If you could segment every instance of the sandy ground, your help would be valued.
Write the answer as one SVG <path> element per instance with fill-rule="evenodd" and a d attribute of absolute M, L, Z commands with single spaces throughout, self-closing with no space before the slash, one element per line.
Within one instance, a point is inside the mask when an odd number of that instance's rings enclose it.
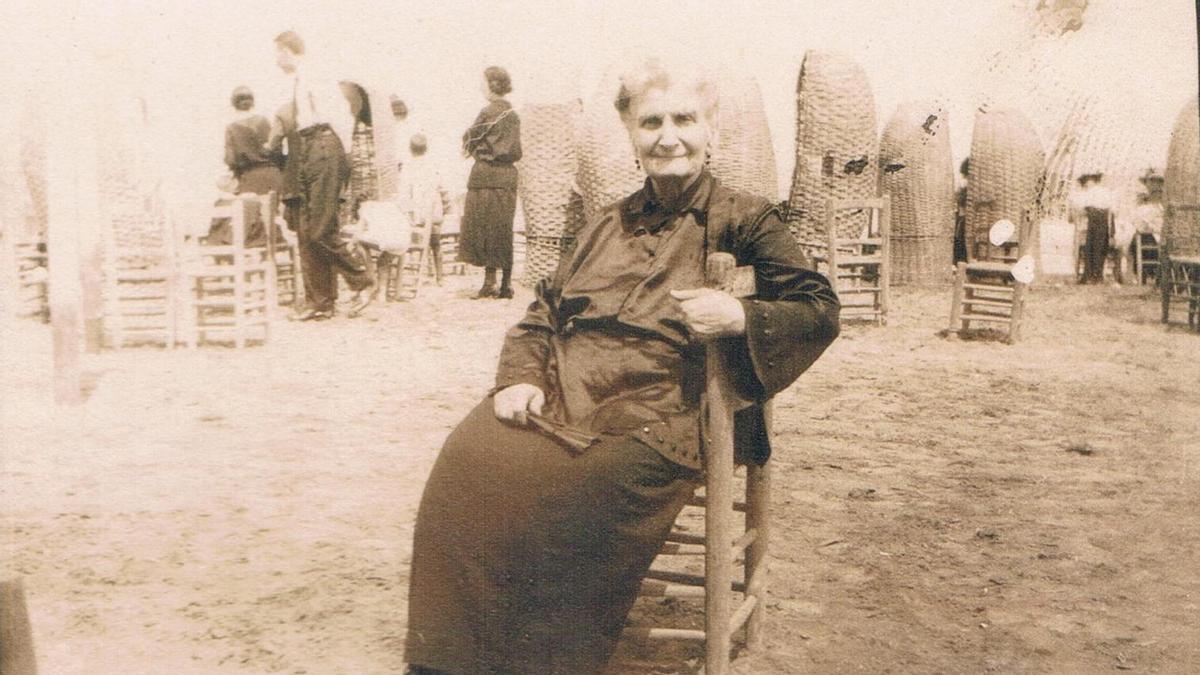
<path fill-rule="evenodd" d="M 1158 304 L 1146 289 L 1044 286 L 1032 291 L 1023 343 L 938 338 L 948 316 L 949 290 L 898 290 L 890 326 L 851 326 L 802 380 L 777 400 L 773 558 L 765 650 L 736 658 L 740 673 L 863 672 L 1196 672 L 1200 652 L 1200 335 L 1158 323 Z M 523 311 L 529 291 L 510 301 L 470 301 L 475 276 L 427 289 L 414 301 L 376 307 L 364 319 L 279 325 L 268 346 L 247 349 L 129 350 L 86 357 L 88 401 L 76 410 L 56 411 L 49 404 L 49 331 L 32 321 L 6 322 L 3 337 L 2 564 L 3 574 L 24 576 L 42 673 L 393 673 L 401 670 L 411 532 L 420 489 L 443 437 L 489 386 L 503 330 Z M 614 672 L 693 672 L 702 660 L 696 647 L 625 644 Z M 698 611 L 672 603 L 639 610 L 695 623 Z"/>

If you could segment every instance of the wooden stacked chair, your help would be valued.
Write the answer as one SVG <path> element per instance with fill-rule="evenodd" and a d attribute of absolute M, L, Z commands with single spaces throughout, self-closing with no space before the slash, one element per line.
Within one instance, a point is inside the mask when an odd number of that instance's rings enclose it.
<path fill-rule="evenodd" d="M 707 359 L 705 474 L 704 494 L 695 496 L 688 505 L 704 509 L 704 534 L 685 532 L 678 521 L 655 565 L 672 556 L 704 556 L 704 575 L 651 568 L 643 584 L 642 597 L 703 598 L 705 605 L 705 629 L 653 627 L 630 627 L 625 635 L 641 640 L 685 640 L 705 643 L 707 675 L 724 675 L 729 672 L 733 634 L 745 626 L 747 647 L 751 649 L 761 646 L 766 583 L 768 538 L 770 519 L 770 464 L 746 466 L 744 501 L 734 501 L 733 490 L 735 476 L 734 417 L 734 398 L 725 364 L 716 350 L 710 350 Z M 735 292 L 738 284 L 726 283 L 734 264 L 733 257 L 725 252 L 709 255 L 708 276 L 711 285 Z M 738 295 L 753 295 L 752 273 L 744 284 Z M 735 535 L 737 514 L 744 513 L 744 527 Z M 735 582 L 734 568 L 740 563 L 743 578 Z M 771 429 L 769 402 L 766 428 Z"/>
<path fill-rule="evenodd" d="M 886 324 L 890 301 L 890 198 L 885 196 L 878 198 L 829 200 L 825 208 L 827 244 L 825 251 L 815 253 L 818 266 L 822 265 L 841 302 L 841 318 L 846 319 L 866 319 L 875 321 L 881 325 Z M 867 218 L 862 231 L 852 236 L 840 235 L 836 224 L 839 212 L 866 212 Z"/>
<path fill-rule="evenodd" d="M 156 251 L 149 255 L 133 255 L 128 250 L 113 258 L 107 271 L 108 300 L 105 321 L 111 347 L 121 348 L 130 343 L 159 343 L 168 348 L 174 348 L 176 340 L 176 278 L 173 257 Z"/>
<path fill-rule="evenodd" d="M 430 236 L 430 228 L 428 224 L 411 226 L 411 244 L 404 251 L 389 251 L 390 255 L 388 262 L 379 269 L 384 280 L 385 298 L 390 301 L 417 297 L 425 277 L 431 265 Z"/>
<path fill-rule="evenodd" d="M 452 274 L 465 275 L 466 271 L 466 264 L 457 260 L 459 247 L 461 228 L 461 215 L 457 213 L 453 214 L 446 213 L 439 238 L 443 263 L 443 274 L 448 275 Z"/>
<path fill-rule="evenodd" d="M 1158 282 L 1160 261 L 1159 256 L 1159 242 L 1151 232 L 1136 232 L 1133 240 L 1134 248 L 1134 270 L 1139 284 L 1143 285 L 1150 281 Z"/>
<path fill-rule="evenodd" d="M 16 274 L 16 309 L 19 316 L 40 318 L 44 322 L 49 322 L 48 287 L 48 271 L 46 246 L 44 241 L 14 243 L 13 257 Z"/>
<path fill-rule="evenodd" d="M 230 218 L 232 236 L 230 245 L 200 245 L 191 250 L 182 270 L 187 298 L 188 318 L 194 321 L 187 339 L 190 348 L 209 340 L 230 342 L 239 349 L 255 338 L 265 343 L 269 339 L 270 325 L 278 306 L 275 265 L 268 245 L 257 247 L 246 247 L 246 212 L 257 209 L 262 214 L 268 242 L 272 236 L 274 214 L 271 199 L 237 197 L 228 205 L 215 208 L 214 218 Z"/>
<path fill-rule="evenodd" d="M 975 252 L 978 257 L 971 261 L 957 263 L 954 283 L 949 332 L 967 331 L 973 323 L 997 324 L 1008 327 L 1006 341 L 1010 344 L 1019 340 L 1025 299 L 1028 284 L 1017 280 L 1013 273 L 1014 268 L 1024 254 L 1032 227 L 1031 220 L 1027 214 L 1023 219 L 1015 241 L 1011 236 L 999 245 L 994 245 L 989 242 L 976 242 Z"/>
<path fill-rule="evenodd" d="M 1175 302 L 1183 302 L 1187 309 L 1188 326 L 1196 330 L 1200 330 L 1200 255 L 1187 251 L 1187 255 L 1177 254 L 1171 245 L 1175 242 L 1168 238 L 1166 245 L 1160 249 L 1161 254 L 1159 282 L 1162 300 L 1162 323 L 1168 323 L 1171 305 Z M 1181 221 L 1189 219 L 1193 222 L 1200 222 L 1200 204 L 1194 205 L 1177 203 L 1168 205 L 1167 217 Z M 1174 239 L 1183 239 L 1177 235 Z"/>

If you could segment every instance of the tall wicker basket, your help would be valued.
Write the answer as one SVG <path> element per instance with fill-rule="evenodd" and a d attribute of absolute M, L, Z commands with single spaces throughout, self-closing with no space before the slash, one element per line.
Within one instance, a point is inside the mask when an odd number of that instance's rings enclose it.
<path fill-rule="evenodd" d="M 788 223 L 798 241 L 805 247 L 824 248 L 826 240 L 824 209 L 828 199 L 874 198 L 878 185 L 877 130 L 875 104 L 866 74 L 859 65 L 847 56 L 834 52 L 808 50 L 802 62 L 797 89 L 796 159 L 790 193 Z M 837 216 L 836 225 L 840 237 L 855 237 L 868 225 L 867 214 L 847 212 Z"/>
<path fill-rule="evenodd" d="M 1200 211 L 1196 210 L 1200 205 L 1200 110 L 1197 99 L 1193 99 L 1180 113 L 1171 137 L 1165 174 L 1164 194 L 1166 205 L 1163 234 L 1169 256 L 1200 256 Z"/>
<path fill-rule="evenodd" d="M 582 209 L 577 197 L 573 203 L 576 162 L 573 128 L 579 105 L 557 103 L 526 106 L 521 113 L 523 158 L 521 162 L 520 198 L 525 220 L 525 232 L 527 244 L 523 281 L 528 285 L 534 285 L 539 279 L 552 273 L 557 265 L 564 231 L 569 221 L 579 216 L 571 208 Z"/>
<path fill-rule="evenodd" d="M 968 178 L 966 236 L 969 256 L 974 257 L 978 243 L 987 242 L 990 228 L 997 220 L 1008 219 L 1021 231 L 1022 217 L 1028 213 L 1032 218 L 1037 212 L 1037 204 L 1043 178 L 1045 159 L 1042 147 L 1036 130 L 1024 115 L 1012 108 L 977 112 L 972 140 L 970 169 Z M 1032 242 L 1023 242 L 1029 250 L 1037 250 L 1037 230 L 1032 228 Z"/>
<path fill-rule="evenodd" d="M 601 84 L 593 96 L 584 102 L 576 129 L 577 184 L 581 193 L 584 216 L 589 221 L 602 209 L 642 187 L 645 176 L 636 163 L 633 149 L 627 132 L 613 104 L 618 88 L 618 80 L 613 72 L 601 79 Z"/>
<path fill-rule="evenodd" d="M 944 109 L 934 105 L 907 103 L 900 105 L 885 128 L 880 145 L 880 192 L 891 196 L 891 284 L 936 284 L 948 281 L 952 264 L 955 217 L 954 172 L 949 137 L 948 117 Z"/>
<path fill-rule="evenodd" d="M 711 161 L 711 172 L 727 186 L 766 198 L 773 202 L 778 200 L 778 183 L 774 152 L 760 87 L 751 75 L 735 76 L 730 75 L 720 79 L 720 134 Z"/>

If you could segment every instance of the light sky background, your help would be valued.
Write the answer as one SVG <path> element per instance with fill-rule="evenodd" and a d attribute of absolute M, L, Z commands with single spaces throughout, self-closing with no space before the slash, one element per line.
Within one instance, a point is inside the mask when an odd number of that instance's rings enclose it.
<path fill-rule="evenodd" d="M 849 53 L 865 68 L 873 86 L 880 130 L 901 100 L 933 100 L 946 105 L 956 160 L 968 154 L 973 111 L 984 101 L 1035 111 L 1041 102 L 1022 100 L 1028 90 L 1017 78 L 1002 85 L 979 75 L 988 55 L 1016 50 L 1011 59 L 1021 61 L 1022 14 L 1037 0 L 756 0 L 737 2 L 634 0 L 540 0 L 408 2 L 320 1 L 201 2 L 113 0 L 2 0 L 0 19 L 9 29 L 0 50 L 0 72 L 5 92 L 0 105 L 10 132 L 24 102 L 46 95 L 45 81 L 60 77 L 65 67 L 61 46 L 75 35 L 86 48 L 121 53 L 120 81 L 102 82 L 101 87 L 143 95 L 153 124 L 151 139 L 166 196 L 178 209 L 212 203 L 232 88 L 243 83 L 255 90 L 260 111 L 268 114 L 284 101 L 288 85 L 273 63 L 273 36 L 285 29 L 296 29 L 309 44 L 310 60 L 323 62 L 337 76 L 354 79 L 403 97 L 412 113 L 403 133 L 424 132 L 430 139 L 432 154 L 451 183 L 464 182 L 469 165 L 457 153 L 458 139 L 483 103 L 479 84 L 481 70 L 492 63 L 508 67 L 514 82 L 513 104 L 592 98 L 607 65 L 637 50 L 685 54 L 750 70 L 760 82 L 775 145 L 782 198 L 790 181 L 794 155 L 796 78 L 806 48 L 833 48 Z M 1182 105 L 1197 92 L 1195 6 L 1192 0 L 1092 0 L 1085 28 L 1052 53 L 1054 77 L 1078 89 L 1102 94 L 1119 133 L 1136 138 L 1125 151 L 1141 164 L 1163 166 L 1170 129 Z"/>

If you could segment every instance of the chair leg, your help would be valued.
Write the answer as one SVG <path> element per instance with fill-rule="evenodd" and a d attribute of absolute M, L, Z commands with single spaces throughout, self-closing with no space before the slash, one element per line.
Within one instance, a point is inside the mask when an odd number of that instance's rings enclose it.
<path fill-rule="evenodd" d="M 768 557 L 768 547 L 770 527 L 771 464 L 753 465 L 747 466 L 746 529 L 754 529 L 757 535 L 746 552 L 745 567 L 745 581 L 748 597 L 756 598 L 756 604 L 747 622 L 746 645 L 749 650 L 761 649 L 763 641 L 763 619 L 766 596 Z"/>

